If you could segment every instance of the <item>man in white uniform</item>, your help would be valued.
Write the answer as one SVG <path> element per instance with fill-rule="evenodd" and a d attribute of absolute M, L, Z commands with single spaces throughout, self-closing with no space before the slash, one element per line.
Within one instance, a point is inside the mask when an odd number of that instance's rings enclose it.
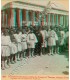
<path fill-rule="evenodd" d="M 42 47 L 42 54 L 46 54 L 47 42 L 48 34 L 46 30 L 45 30 L 43 26 L 41 31 L 40 31 L 42 35 L 43 40 Z"/>
<path fill-rule="evenodd" d="M 68 28 L 65 34 L 65 43 L 66 41 L 65 49 L 67 49 L 68 51 L 69 47 L 69 31 Z"/>
<path fill-rule="evenodd" d="M 50 26 L 50 30 L 48 32 L 48 44 L 50 53 L 49 52 L 49 56 L 51 54 L 52 56 L 53 54 L 54 48 L 56 45 L 56 37 L 57 39 L 56 35 L 57 36 L 55 31 L 54 31 L 52 26 Z"/>
<path fill-rule="evenodd" d="M 64 45 L 65 37 L 65 33 L 63 29 L 61 27 L 60 32 L 60 54 L 64 49 Z"/>
<path fill-rule="evenodd" d="M 57 26 L 59 27 L 55 26 L 56 38 L 56 43 L 55 50 L 55 54 L 58 53 L 59 55 L 59 49 L 60 39 L 60 35 L 59 26 Z"/>
<path fill-rule="evenodd" d="M 31 30 L 29 34 L 27 36 L 27 41 L 29 52 L 29 56 L 34 56 L 35 43 L 37 43 L 37 39 L 35 35 L 32 30 Z"/>

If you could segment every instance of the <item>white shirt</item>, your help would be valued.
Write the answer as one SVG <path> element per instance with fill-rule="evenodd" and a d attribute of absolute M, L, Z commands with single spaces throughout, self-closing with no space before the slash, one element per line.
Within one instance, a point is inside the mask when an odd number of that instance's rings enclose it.
<path fill-rule="evenodd" d="M 2 45 L 6 45 L 11 46 L 11 43 L 10 36 L 6 36 L 2 35 L 1 39 L 1 43 Z"/>
<path fill-rule="evenodd" d="M 22 42 L 27 41 L 27 34 L 22 34 Z"/>
<path fill-rule="evenodd" d="M 46 38 L 48 38 L 48 32 L 45 30 L 41 30 L 41 33 L 44 41 Z"/>
<path fill-rule="evenodd" d="M 34 33 L 30 33 L 29 35 L 28 33 L 27 40 L 28 44 L 30 42 L 37 42 L 37 39 Z"/>
<path fill-rule="evenodd" d="M 20 34 L 14 34 L 14 36 L 17 42 L 21 42 L 22 37 L 22 33 L 18 33 Z"/>

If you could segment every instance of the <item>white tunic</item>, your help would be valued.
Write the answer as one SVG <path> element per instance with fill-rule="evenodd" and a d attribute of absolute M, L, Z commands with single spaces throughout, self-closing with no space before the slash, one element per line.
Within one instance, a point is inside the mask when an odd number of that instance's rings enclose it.
<path fill-rule="evenodd" d="M 43 42 L 42 47 L 47 47 L 47 42 L 48 34 L 46 30 L 41 30 L 41 33 L 43 38 Z"/>
<path fill-rule="evenodd" d="M 27 40 L 28 48 L 35 48 L 35 43 L 39 42 L 38 41 L 34 33 L 29 33 L 27 37 Z"/>
<path fill-rule="evenodd" d="M 22 43 L 21 45 L 22 34 L 20 33 L 18 34 L 14 34 L 14 36 L 17 42 L 17 47 L 18 51 L 22 51 Z"/>
<path fill-rule="evenodd" d="M 69 36 L 69 32 L 68 30 L 65 34 L 65 38 L 68 38 Z"/>
<path fill-rule="evenodd" d="M 5 57 L 6 56 L 10 56 L 11 50 L 11 41 L 9 36 L 6 36 L 2 35 L 1 40 L 1 55 Z"/>
<path fill-rule="evenodd" d="M 22 45 L 22 50 L 28 49 L 27 48 L 27 34 L 22 34 L 22 43 L 21 41 Z"/>
<path fill-rule="evenodd" d="M 64 31 L 60 31 L 60 38 L 61 36 L 60 41 L 60 45 L 63 45 L 64 44 L 65 36 L 65 32 Z"/>
<path fill-rule="evenodd" d="M 69 31 L 67 31 L 65 35 L 65 39 L 67 44 L 69 44 Z"/>
<path fill-rule="evenodd" d="M 17 47 L 17 43 L 16 45 L 13 41 L 11 44 L 11 54 L 14 54 L 18 52 Z"/>
<path fill-rule="evenodd" d="M 55 46 L 56 45 L 56 41 L 58 38 L 56 32 L 53 30 L 49 31 L 48 32 L 48 46 Z"/>

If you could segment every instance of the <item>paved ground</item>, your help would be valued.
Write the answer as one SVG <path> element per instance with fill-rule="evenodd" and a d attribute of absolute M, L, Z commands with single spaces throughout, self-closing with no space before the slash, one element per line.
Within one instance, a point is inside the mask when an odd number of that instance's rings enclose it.
<path fill-rule="evenodd" d="M 50 56 L 47 55 L 37 56 L 33 58 L 32 56 L 32 58 L 28 58 L 24 59 L 24 57 L 22 61 L 17 61 L 17 63 L 13 64 L 11 64 L 11 67 L 5 70 L 2 70 L 2 75 L 11 75 L 9 74 L 16 75 L 40 75 L 38 74 L 43 75 L 67 75 L 69 70 L 68 66 L 69 66 L 68 56 L 68 52 L 63 53 L 61 55 L 57 54 L 56 53 L 53 57 L 52 55 Z M 63 74 L 66 73 L 67 72 L 67 74 Z"/>

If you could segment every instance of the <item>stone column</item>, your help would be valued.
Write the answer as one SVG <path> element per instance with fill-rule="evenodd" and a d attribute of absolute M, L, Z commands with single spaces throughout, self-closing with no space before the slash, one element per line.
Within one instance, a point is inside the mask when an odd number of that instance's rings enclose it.
<path fill-rule="evenodd" d="M 48 15 L 48 25 L 52 25 L 50 23 L 50 12 Z"/>
<path fill-rule="evenodd" d="M 4 28 L 6 25 L 6 14 L 4 10 Z"/>
<path fill-rule="evenodd" d="M 69 16 L 67 14 L 67 26 L 69 26 Z"/>
<path fill-rule="evenodd" d="M 41 25 L 44 26 L 44 15 L 42 18 Z"/>
<path fill-rule="evenodd" d="M 10 13 L 11 13 L 9 8 L 8 13 L 8 24 L 9 28 L 11 24 L 10 23 L 10 16 L 11 18 Z"/>
<path fill-rule="evenodd" d="M 4 19 L 5 15 L 5 11 L 3 11 L 3 28 L 5 23 L 4 22 L 5 17 Z"/>
<path fill-rule="evenodd" d="M 54 27 L 56 24 L 56 14 L 54 14 Z"/>
<path fill-rule="evenodd" d="M 39 11 L 39 24 L 41 27 L 41 16 L 40 18 L 41 14 Z"/>
<path fill-rule="evenodd" d="M 60 25 L 60 13 L 58 16 L 58 25 Z"/>
<path fill-rule="evenodd" d="M 1 28 L 3 25 L 3 11 L 1 11 Z"/>
<path fill-rule="evenodd" d="M 8 20 L 8 15 L 6 13 L 6 27 L 8 27 L 8 22 L 7 24 Z"/>
<path fill-rule="evenodd" d="M 11 27 L 15 27 L 16 25 L 16 10 L 15 9 L 11 9 L 11 16 L 10 14 L 11 18 L 10 21 Z"/>
<path fill-rule="evenodd" d="M 63 16 L 61 14 L 60 19 L 60 24 L 63 25 Z"/>
<path fill-rule="evenodd" d="M 56 14 L 56 25 L 58 25 L 58 14 Z"/>
<path fill-rule="evenodd" d="M 52 24 L 54 27 L 54 14 L 52 14 Z"/>
<path fill-rule="evenodd" d="M 20 10 L 20 27 L 22 27 L 22 10 Z"/>
<path fill-rule="evenodd" d="M 26 21 L 29 21 L 29 12 L 30 11 L 26 10 Z"/>
<path fill-rule="evenodd" d="M 46 22 L 48 26 L 48 15 L 46 15 Z"/>
<path fill-rule="evenodd" d="M 32 24 L 34 27 L 35 19 L 35 12 L 34 11 L 32 12 L 33 16 Z"/>
<path fill-rule="evenodd" d="M 17 9 L 17 26 L 20 27 L 20 9 Z"/>
<path fill-rule="evenodd" d="M 44 26 L 46 23 L 46 15 L 44 15 Z"/>
<path fill-rule="evenodd" d="M 65 28 L 65 15 L 63 15 L 63 24 Z"/>

